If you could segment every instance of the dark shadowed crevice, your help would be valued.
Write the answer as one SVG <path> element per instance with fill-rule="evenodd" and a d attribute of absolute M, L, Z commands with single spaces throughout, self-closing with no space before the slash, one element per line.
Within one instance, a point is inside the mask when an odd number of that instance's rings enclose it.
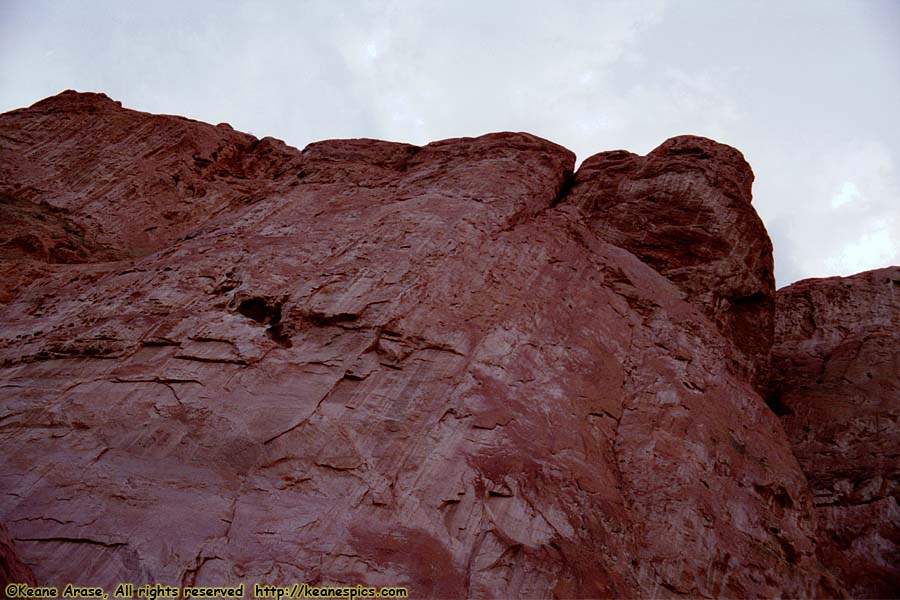
<path fill-rule="evenodd" d="M 790 408 L 781 401 L 781 393 L 778 389 L 770 392 L 765 396 L 766 403 L 773 413 L 779 416 L 785 416 L 794 414 Z"/>
<path fill-rule="evenodd" d="M 238 313 L 262 325 L 267 325 L 266 334 L 274 341 L 282 347 L 291 347 L 291 340 L 281 320 L 283 302 L 271 300 L 261 297 L 251 297 L 241 300 L 236 309 Z"/>
<path fill-rule="evenodd" d="M 565 174 L 564 178 L 560 186 L 560 188 L 555 199 L 551 203 L 550 208 L 555 207 L 562 203 L 566 200 L 574 186 L 576 181 L 575 172 L 572 170 L 568 170 Z"/>

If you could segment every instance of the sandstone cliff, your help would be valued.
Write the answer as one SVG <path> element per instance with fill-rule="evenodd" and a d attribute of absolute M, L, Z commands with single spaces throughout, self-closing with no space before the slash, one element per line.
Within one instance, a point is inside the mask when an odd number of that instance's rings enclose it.
<path fill-rule="evenodd" d="M 818 518 L 818 553 L 824 563 L 843 581 L 854 597 L 894 597 L 900 594 L 900 380 L 900 267 L 891 267 L 850 277 L 806 280 L 780 290 L 777 297 L 777 343 L 773 350 L 775 407 L 781 412 L 786 431 L 815 496 Z"/>
<path fill-rule="evenodd" d="M 897 507 L 892 464 L 866 460 L 881 451 L 881 420 L 847 463 L 851 490 L 809 467 L 837 441 L 819 416 L 806 417 L 814 434 L 794 433 L 807 369 L 785 370 L 783 358 L 794 355 L 790 296 L 775 295 L 770 242 L 750 203 L 751 170 L 737 150 L 691 135 L 668 141 L 644 158 L 617 151 L 588 158 L 576 174 L 571 151 L 526 133 L 500 133 L 415 146 L 371 140 L 333 140 L 298 149 L 217 126 L 128 110 L 102 95 L 67 92 L 0 117 L 0 270 L 0 386 L 2 435 L 0 517 L 39 582 L 221 584 L 232 582 L 404 585 L 417 597 L 836 596 L 860 588 L 841 566 L 863 554 L 877 570 L 883 532 L 853 529 L 863 542 L 852 550 L 830 546 L 839 528 L 856 527 L 858 505 L 887 522 Z M 768 399 L 785 416 L 788 434 L 765 400 L 775 322 L 779 390 Z M 866 415 L 897 411 L 896 389 L 880 383 Z M 884 374 L 897 373 L 896 343 L 876 342 Z M 833 524 L 823 524 L 821 499 L 829 488 L 838 502 Z M 877 296 L 892 307 L 896 337 L 896 296 Z"/>

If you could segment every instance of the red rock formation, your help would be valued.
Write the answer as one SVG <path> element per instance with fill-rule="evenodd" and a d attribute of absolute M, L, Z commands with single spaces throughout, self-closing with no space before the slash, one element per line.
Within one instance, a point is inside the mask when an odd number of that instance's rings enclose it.
<path fill-rule="evenodd" d="M 23 251 L 24 257 L 1 271 L 0 301 L 10 301 L 17 291 L 48 272 L 61 272 L 45 263 L 93 263 L 138 257 L 167 246 L 212 215 L 249 201 L 273 188 L 297 153 L 272 137 L 258 140 L 223 123 L 217 127 L 175 116 L 150 115 L 126 109 L 102 94 L 84 94 L 68 91 L 24 109 L 10 112 L 0 118 L 0 256 Z"/>
<path fill-rule="evenodd" d="M 672 138 L 644 157 L 621 151 L 604 152 L 586 159 L 577 173 L 572 201 L 587 210 L 593 227 L 608 241 L 630 251 L 678 286 L 691 302 L 701 307 L 735 348 L 734 365 L 762 391 L 768 382 L 769 351 L 772 345 L 775 285 L 771 243 L 761 221 L 751 205 L 754 174 L 738 150 L 695 135 Z"/>
<path fill-rule="evenodd" d="M 592 158 L 575 177 L 571 152 L 528 134 L 503 133 L 416 146 L 366 140 L 323 141 L 300 151 L 209 125 L 127 111 L 104 97 L 68 93 L 0 117 L 3 192 L 26 211 L 48 204 L 84 232 L 83 261 L 48 264 L 47 255 L 13 245 L 1 259 L 9 270 L 41 263 L 32 284 L 16 286 L 0 313 L 1 485 L 0 514 L 41 582 L 216 584 L 235 582 L 404 585 L 417 597 L 804 596 L 843 593 L 816 557 L 813 497 L 778 420 L 755 391 L 768 350 L 765 331 L 748 346 L 737 337 L 747 309 L 765 324 L 770 301 L 768 240 L 749 206 L 749 171 L 734 150 L 697 138 L 671 140 L 648 158 L 654 174 L 620 189 L 626 195 L 658 184 L 672 204 L 696 201 L 685 189 L 700 189 L 697 242 L 716 249 L 709 268 L 674 249 L 670 262 L 632 247 L 588 200 L 605 189 Z"/>
<path fill-rule="evenodd" d="M 853 277 L 803 280 L 777 292 L 776 344 L 773 350 L 775 404 L 780 410 L 785 428 L 815 495 L 819 526 L 818 556 L 843 580 L 852 596 L 882 598 L 900 596 L 900 383 L 900 266 L 862 273 Z"/>

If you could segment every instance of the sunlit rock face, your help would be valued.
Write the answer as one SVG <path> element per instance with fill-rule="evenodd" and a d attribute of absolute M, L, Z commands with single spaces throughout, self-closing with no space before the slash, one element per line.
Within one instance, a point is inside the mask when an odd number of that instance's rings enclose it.
<path fill-rule="evenodd" d="M 372 140 L 331 140 L 301 150 L 218 126 L 128 110 L 103 95 L 68 92 L 0 117 L 0 386 L 1 390 L 0 519 L 10 531 L 10 554 L 32 569 L 38 583 L 224 585 L 245 582 L 407 586 L 414 597 L 842 596 L 847 576 L 823 547 L 819 479 L 810 486 L 782 422 L 766 402 L 776 305 L 769 238 L 750 204 L 751 169 L 735 149 L 693 135 L 673 138 L 643 158 L 619 150 L 590 157 L 576 173 L 571 151 L 526 133 L 499 133 L 416 146 Z M 775 367 L 782 370 L 789 328 L 780 325 Z"/>
<path fill-rule="evenodd" d="M 773 351 L 776 401 L 787 433 L 814 494 L 818 520 L 819 558 L 843 580 L 851 596 L 884 598 L 900 596 L 900 376 L 900 267 L 890 267 L 843 278 L 813 279 L 798 282 L 777 292 L 777 341 Z"/>

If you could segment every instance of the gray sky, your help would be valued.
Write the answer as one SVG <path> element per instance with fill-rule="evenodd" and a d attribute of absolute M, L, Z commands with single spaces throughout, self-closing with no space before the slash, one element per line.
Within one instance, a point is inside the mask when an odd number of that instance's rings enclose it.
<path fill-rule="evenodd" d="M 178 2 L 0 0 L 0 112 L 21 107 L 63 90 L 102 91 L 129 107 L 151 112 L 179 114 L 214 123 L 225 121 L 257 136 L 273 135 L 297 147 L 328 137 L 369 137 L 417 143 L 502 130 L 529 131 L 573 149 L 581 160 L 599 151 L 621 148 L 644 154 L 671 136 L 687 133 L 708 136 L 741 149 L 755 170 L 754 202 L 774 241 L 778 286 L 806 277 L 847 274 L 900 262 L 900 0 L 783 2 L 773 0 L 735 1 L 666 0 L 628 1 L 350 1 L 230 2 L 225 0 Z"/>

